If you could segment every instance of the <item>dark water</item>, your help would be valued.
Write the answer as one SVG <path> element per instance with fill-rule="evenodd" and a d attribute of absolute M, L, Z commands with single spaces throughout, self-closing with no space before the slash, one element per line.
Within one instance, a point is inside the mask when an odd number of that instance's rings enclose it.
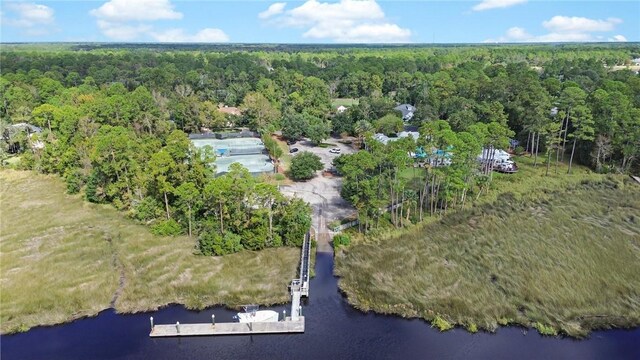
<path fill-rule="evenodd" d="M 132 315 L 115 315 L 111 309 L 98 316 L 59 326 L 33 329 L 23 334 L 4 336 L 0 339 L 2 360 L 21 359 L 333 359 L 457 359 L 465 358 L 484 359 L 640 359 L 640 329 L 594 332 L 589 339 L 581 341 L 542 337 L 535 331 L 528 331 L 525 336 L 521 328 L 500 328 L 496 334 L 471 334 L 459 328 L 442 334 L 421 320 L 408 320 L 395 317 L 361 313 L 351 308 L 337 291 L 337 279 L 332 276 L 333 261 L 330 254 L 317 254 L 316 276 L 311 283 L 311 298 L 302 311 L 306 317 L 306 330 L 305 334 L 214 337 L 170 338 L 149 338 L 149 316 L 153 316 L 156 324 L 169 323 L 209 322 L 213 311 L 216 315 L 216 321 L 231 321 L 235 312 L 219 308 L 198 312 L 187 311 L 182 306 L 174 306 L 152 313 Z M 286 306 L 272 308 L 282 313 Z"/>

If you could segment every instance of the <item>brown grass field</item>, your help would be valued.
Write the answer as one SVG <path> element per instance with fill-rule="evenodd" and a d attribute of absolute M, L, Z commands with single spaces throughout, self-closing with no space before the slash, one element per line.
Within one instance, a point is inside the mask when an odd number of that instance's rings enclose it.
<path fill-rule="evenodd" d="M 287 285 L 295 276 L 299 258 L 299 248 L 282 248 L 253 252 L 247 251 L 224 257 L 203 257 L 195 254 L 195 240 L 187 237 L 161 237 L 152 235 L 146 226 L 136 224 L 110 206 L 90 204 L 77 195 L 72 196 L 65 194 L 65 185 L 58 177 L 41 175 L 30 172 L 2 170 L 0 174 L 0 333 L 7 333 L 26 330 L 33 326 L 58 324 L 81 317 L 94 315 L 111 306 L 119 312 L 137 312 L 156 309 L 171 303 L 178 303 L 197 309 L 218 304 L 233 306 L 249 303 L 271 304 L 289 301 Z"/>
<path fill-rule="evenodd" d="M 515 324 L 536 328 L 542 333 L 552 335 L 558 332 L 578 337 L 584 336 L 594 328 L 637 326 L 640 322 L 640 186 L 624 176 L 602 176 L 578 167 L 572 176 L 567 176 L 561 169 L 558 175 L 543 178 L 544 166 L 534 169 L 527 159 L 521 159 L 522 171 L 514 177 L 498 175 L 491 191 L 473 207 L 412 228 L 361 239 L 345 251 L 339 252 L 336 257 L 336 273 L 341 277 L 340 286 L 352 304 L 361 310 L 423 318 L 443 329 L 455 324 L 476 332 L 478 328 L 493 331 L 498 325 Z"/>

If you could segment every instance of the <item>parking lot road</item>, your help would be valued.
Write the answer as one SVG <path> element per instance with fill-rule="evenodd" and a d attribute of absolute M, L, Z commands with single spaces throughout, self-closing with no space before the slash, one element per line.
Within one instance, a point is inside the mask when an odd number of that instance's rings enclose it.
<path fill-rule="evenodd" d="M 340 195 L 340 191 L 342 184 L 342 178 L 337 176 L 325 177 L 319 172 L 317 176 L 309 181 L 301 182 L 296 182 L 291 185 L 281 187 L 282 193 L 289 196 L 296 196 L 311 204 L 314 210 L 313 226 L 315 230 L 321 233 L 327 232 L 327 226 L 330 222 L 352 216 L 356 213 L 355 209 L 345 200 Z M 335 144 L 332 148 L 340 149 L 339 154 L 335 152 L 330 152 L 331 148 L 326 148 L 315 146 L 309 141 L 305 139 L 289 146 L 300 149 L 294 156 L 304 151 L 309 151 L 319 156 L 323 164 L 325 170 L 331 170 L 333 159 L 341 154 L 348 154 L 356 152 L 351 146 L 340 143 L 337 139 L 330 139 L 325 142 Z M 325 238 L 329 238 L 324 236 L 317 239 L 321 242 Z M 320 247 L 327 244 L 317 244 Z"/>

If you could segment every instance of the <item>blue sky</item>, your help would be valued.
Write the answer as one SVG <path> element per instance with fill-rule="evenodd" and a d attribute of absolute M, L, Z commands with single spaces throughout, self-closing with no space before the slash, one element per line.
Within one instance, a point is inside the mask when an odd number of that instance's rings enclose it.
<path fill-rule="evenodd" d="M 102 42 L 203 42 L 272 43 L 437 43 L 596 41 L 640 41 L 640 1 L 554 1 L 524 0 L 428 1 L 341 0 L 275 1 L 164 0 L 38 1 L 2 1 L 0 5 L 0 41 L 5 42 L 97 41 Z"/>

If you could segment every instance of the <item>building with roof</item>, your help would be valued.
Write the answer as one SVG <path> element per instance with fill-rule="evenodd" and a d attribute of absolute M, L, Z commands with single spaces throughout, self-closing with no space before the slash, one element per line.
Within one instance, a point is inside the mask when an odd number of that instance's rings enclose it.
<path fill-rule="evenodd" d="M 404 121 L 408 121 L 412 119 L 416 110 L 415 106 L 408 104 L 402 104 L 395 107 L 394 110 L 400 111 L 402 114 L 402 120 Z"/>
<path fill-rule="evenodd" d="M 419 139 L 420 135 L 421 134 L 417 131 L 405 131 L 407 130 L 397 133 L 397 137 L 400 138 L 412 137 L 413 139 L 417 141 Z"/>
<path fill-rule="evenodd" d="M 44 141 L 40 140 L 38 135 L 42 133 L 42 129 L 40 127 L 26 123 L 18 123 L 7 126 L 2 134 L 0 134 L 2 140 L 8 144 L 8 151 L 11 153 L 16 153 L 22 150 L 18 135 L 23 133 L 26 134 L 27 143 L 22 145 L 31 147 L 33 149 L 39 150 L 45 147 Z"/>
<path fill-rule="evenodd" d="M 230 106 L 220 104 L 218 107 L 218 110 L 223 113 L 225 114 L 237 116 L 241 116 L 242 114 L 241 110 L 236 107 L 228 107 Z"/>
<path fill-rule="evenodd" d="M 42 131 L 41 127 L 36 126 L 26 123 L 19 123 L 15 124 L 9 125 L 9 129 L 11 129 L 11 131 L 25 131 L 30 134 L 39 133 L 43 132 Z"/>

